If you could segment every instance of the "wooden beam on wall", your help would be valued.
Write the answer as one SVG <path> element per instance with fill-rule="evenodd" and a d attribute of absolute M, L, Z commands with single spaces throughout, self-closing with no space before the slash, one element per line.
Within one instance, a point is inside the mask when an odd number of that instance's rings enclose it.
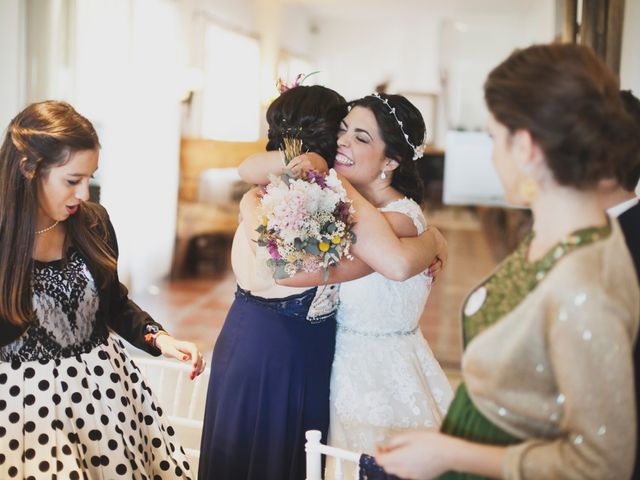
<path fill-rule="evenodd" d="M 602 59 L 605 59 L 606 51 L 606 37 L 608 0 L 583 0 L 581 22 L 579 35 L 580 39 L 580 44 L 591 47 Z"/>
<path fill-rule="evenodd" d="M 577 43 L 577 6 L 578 0 L 558 0 L 563 2 L 562 14 L 563 16 L 563 25 L 561 39 L 563 43 Z"/>
<path fill-rule="evenodd" d="M 619 76 L 620 70 L 621 53 L 623 30 L 623 25 L 625 5 L 625 0 L 609 0 L 608 5 L 606 29 L 606 49 L 604 58 L 610 69 Z"/>
<path fill-rule="evenodd" d="M 602 58 L 613 72 L 619 75 L 621 56 L 625 4 L 625 0 L 582 0 L 582 8 L 578 13 L 578 0 L 556 0 L 556 13 L 558 17 L 556 21 L 556 39 L 564 43 L 578 43 L 592 48 L 600 58 Z"/>

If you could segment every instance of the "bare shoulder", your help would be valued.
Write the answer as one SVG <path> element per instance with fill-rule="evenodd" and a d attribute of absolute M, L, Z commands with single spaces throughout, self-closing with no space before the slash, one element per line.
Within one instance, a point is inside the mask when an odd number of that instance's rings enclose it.
<path fill-rule="evenodd" d="M 389 222 L 397 235 L 402 237 L 411 236 L 415 236 L 422 232 L 426 226 L 426 221 L 421 206 L 413 200 L 403 196 L 399 196 L 385 205 L 384 207 L 380 208 L 381 212 Z"/>

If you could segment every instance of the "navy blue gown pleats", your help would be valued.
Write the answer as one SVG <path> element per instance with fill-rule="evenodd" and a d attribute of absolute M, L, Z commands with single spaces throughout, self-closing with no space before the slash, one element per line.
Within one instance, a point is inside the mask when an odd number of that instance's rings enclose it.
<path fill-rule="evenodd" d="M 284 299 L 265 299 L 254 296 L 239 288 L 214 349 L 212 361 L 201 447 L 199 474 L 200 480 L 305 480 L 305 431 L 312 429 L 320 430 L 325 443 L 329 424 L 329 393 L 330 375 L 335 346 L 335 317 L 331 316 L 321 322 L 311 323 L 306 316 L 315 295 L 315 288 Z"/>

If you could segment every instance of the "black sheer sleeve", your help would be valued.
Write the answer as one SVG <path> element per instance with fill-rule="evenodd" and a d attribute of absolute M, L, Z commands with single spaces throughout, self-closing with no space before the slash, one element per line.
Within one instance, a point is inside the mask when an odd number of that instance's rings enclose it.
<path fill-rule="evenodd" d="M 105 287 L 100 296 L 101 305 L 100 309 L 104 311 L 104 320 L 107 325 L 133 345 L 155 356 L 160 356 L 160 350 L 152 346 L 145 341 L 145 335 L 156 332 L 163 329 L 162 325 L 154 321 L 148 313 L 144 311 L 128 297 L 128 289 L 120 283 L 117 272 L 110 283 Z M 118 257 L 118 247 L 116 234 L 105 210 L 103 210 L 105 216 L 104 220 L 107 228 L 108 242 L 113 251 L 116 258 Z"/>

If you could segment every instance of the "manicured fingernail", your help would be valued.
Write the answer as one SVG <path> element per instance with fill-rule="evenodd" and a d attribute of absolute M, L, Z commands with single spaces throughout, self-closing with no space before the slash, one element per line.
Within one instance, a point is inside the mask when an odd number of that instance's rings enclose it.
<path fill-rule="evenodd" d="M 185 355 L 184 357 L 183 355 L 183 360 L 187 360 L 188 358 L 189 357 Z"/>

